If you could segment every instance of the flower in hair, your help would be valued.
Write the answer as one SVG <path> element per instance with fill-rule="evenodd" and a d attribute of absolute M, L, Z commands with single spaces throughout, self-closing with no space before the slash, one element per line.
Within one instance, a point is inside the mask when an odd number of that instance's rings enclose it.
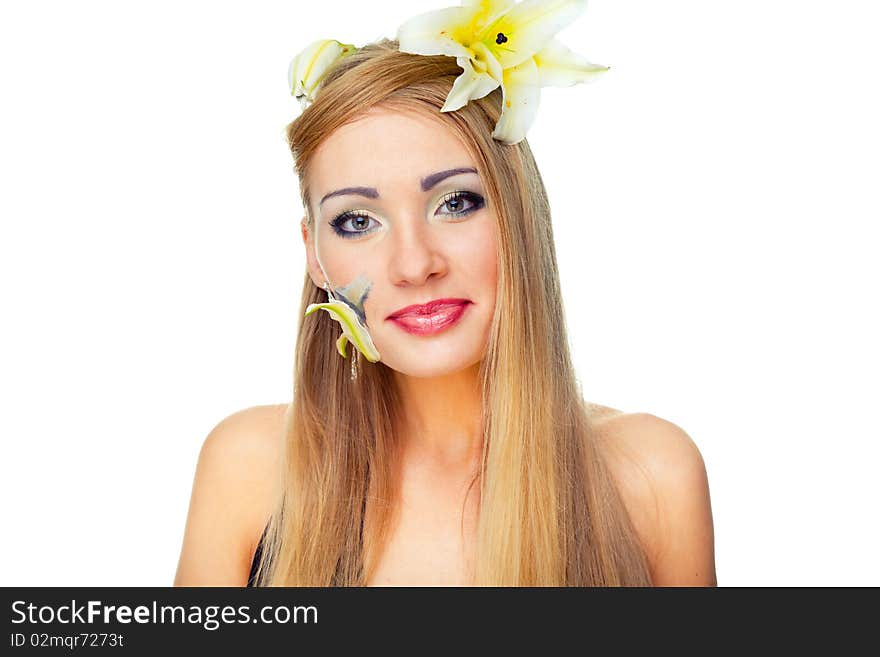
<path fill-rule="evenodd" d="M 523 139 L 534 120 L 543 86 L 565 87 L 592 80 L 611 68 L 591 63 L 562 44 L 553 36 L 580 15 L 586 7 L 586 0 L 527 0 L 517 3 L 512 0 L 462 0 L 462 5 L 421 14 L 405 22 L 398 30 L 397 38 L 400 51 L 417 54 L 454 56 L 463 71 L 456 79 L 441 112 L 455 111 L 474 99 L 482 98 L 501 85 L 503 95 L 502 112 L 491 136 L 507 144 L 515 144 Z"/>
<path fill-rule="evenodd" d="M 342 326 L 342 333 L 336 341 L 337 350 L 343 358 L 347 358 L 347 343 L 352 342 L 359 351 L 371 362 L 379 361 L 380 355 L 374 344 L 367 328 L 364 306 L 371 285 L 365 276 L 361 275 L 346 287 L 338 289 L 334 292 L 328 287 L 328 302 L 310 304 L 307 308 L 305 317 L 319 309 L 326 310 L 330 316 Z"/>
<path fill-rule="evenodd" d="M 357 50 L 356 46 L 329 39 L 321 39 L 313 42 L 297 54 L 289 65 L 288 78 L 291 94 L 295 96 L 303 108 L 307 107 L 314 99 L 314 94 L 319 84 L 328 70 L 340 59 L 351 54 Z"/>

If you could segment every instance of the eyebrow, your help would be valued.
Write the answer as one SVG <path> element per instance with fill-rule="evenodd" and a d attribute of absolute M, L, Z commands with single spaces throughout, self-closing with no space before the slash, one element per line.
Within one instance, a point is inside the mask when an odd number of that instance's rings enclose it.
<path fill-rule="evenodd" d="M 456 175 L 467 173 L 478 173 L 476 169 L 472 167 L 460 167 L 434 173 L 423 178 L 420 183 L 421 189 L 424 193 L 431 189 L 444 179 Z M 380 198 L 377 188 L 357 186 L 343 188 L 326 194 L 321 200 L 319 205 L 321 205 L 328 199 L 332 197 L 344 195 L 357 195 L 373 199 Z"/>

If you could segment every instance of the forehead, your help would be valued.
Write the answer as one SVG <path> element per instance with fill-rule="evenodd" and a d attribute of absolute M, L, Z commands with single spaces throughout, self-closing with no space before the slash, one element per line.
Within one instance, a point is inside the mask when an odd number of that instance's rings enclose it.
<path fill-rule="evenodd" d="M 433 172 L 463 166 L 476 166 L 464 145 L 452 131 L 438 121 L 412 113 L 406 113 L 379 108 L 372 108 L 362 117 L 335 130 L 317 149 L 311 164 L 309 182 L 316 198 L 335 188 L 348 185 L 355 186 L 392 187 L 400 185 L 417 190 L 421 178 Z"/>

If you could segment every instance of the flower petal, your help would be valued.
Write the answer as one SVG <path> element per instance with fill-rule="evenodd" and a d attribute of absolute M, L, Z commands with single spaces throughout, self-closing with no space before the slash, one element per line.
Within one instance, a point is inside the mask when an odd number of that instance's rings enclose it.
<path fill-rule="evenodd" d="M 503 69 L 492 51 L 482 42 L 476 42 L 471 46 L 479 63 L 485 66 L 487 73 L 501 84 L 503 77 Z"/>
<path fill-rule="evenodd" d="M 462 3 L 463 6 L 477 9 L 489 15 L 502 13 L 508 10 L 515 2 L 515 0 L 463 0 Z"/>
<path fill-rule="evenodd" d="M 482 32 L 484 28 L 497 20 L 515 4 L 515 0 L 463 0 L 463 6 L 471 8 L 474 13 L 470 26 L 473 32 L 473 37 L 478 39 L 478 33 Z"/>
<path fill-rule="evenodd" d="M 537 66 L 532 57 L 517 66 L 505 69 L 503 73 L 504 80 L 502 86 L 503 94 L 502 113 L 492 134 L 493 138 L 508 144 L 514 144 L 522 140 L 535 119 L 540 99 L 540 89 Z"/>
<path fill-rule="evenodd" d="M 569 49 L 557 39 L 552 39 L 542 50 L 535 54 L 534 59 L 538 69 L 540 87 L 549 86 L 566 87 L 579 83 L 592 81 L 611 68 L 589 62 L 587 59 Z"/>
<path fill-rule="evenodd" d="M 443 55 L 459 57 L 472 57 L 472 51 L 463 44 L 464 38 L 463 34 L 473 15 L 473 9 L 466 7 L 451 7 L 418 15 L 403 23 L 398 29 L 397 36 L 400 51 L 409 53 L 425 55 Z"/>
<path fill-rule="evenodd" d="M 475 70 L 469 58 L 459 57 L 457 61 L 459 66 L 465 71 L 456 78 L 443 106 L 441 112 L 455 111 L 467 104 L 470 100 L 484 97 L 499 86 L 501 82 L 487 73 L 482 73 Z"/>
<path fill-rule="evenodd" d="M 517 65 L 530 58 L 545 46 L 556 33 L 576 19 L 586 8 L 586 0 L 524 0 L 514 6 L 496 21 L 485 28 L 479 38 L 491 48 L 504 69 Z M 504 39 L 501 44 L 496 42 L 500 39 Z"/>
<path fill-rule="evenodd" d="M 313 303 L 308 306 L 305 315 L 306 316 L 319 309 L 325 310 L 342 326 L 342 333 L 336 342 L 337 350 L 343 357 L 347 358 L 346 344 L 350 341 L 371 362 L 376 362 L 380 359 L 380 355 L 373 343 L 370 335 L 365 325 L 360 320 L 352 308 L 344 302 L 335 300 L 323 303 Z"/>
<path fill-rule="evenodd" d="M 356 50 L 356 46 L 329 39 L 322 39 L 313 42 L 297 54 L 291 62 L 288 71 L 288 80 L 291 92 L 303 107 L 314 101 L 314 93 L 327 71 L 338 59 L 351 54 Z"/>

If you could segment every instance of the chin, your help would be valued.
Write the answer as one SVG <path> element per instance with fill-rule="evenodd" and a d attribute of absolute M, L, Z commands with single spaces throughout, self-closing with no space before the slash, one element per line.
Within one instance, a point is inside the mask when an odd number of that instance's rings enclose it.
<path fill-rule="evenodd" d="M 462 344 L 462 340 L 451 340 L 444 344 L 419 344 L 417 340 L 412 344 L 405 344 L 399 339 L 395 345 L 378 349 L 382 355 L 381 361 L 391 369 L 402 374 L 418 378 L 429 378 L 447 375 L 469 368 L 481 361 L 484 356 L 484 346 L 476 343 Z M 412 342 L 411 338 L 405 342 Z"/>

